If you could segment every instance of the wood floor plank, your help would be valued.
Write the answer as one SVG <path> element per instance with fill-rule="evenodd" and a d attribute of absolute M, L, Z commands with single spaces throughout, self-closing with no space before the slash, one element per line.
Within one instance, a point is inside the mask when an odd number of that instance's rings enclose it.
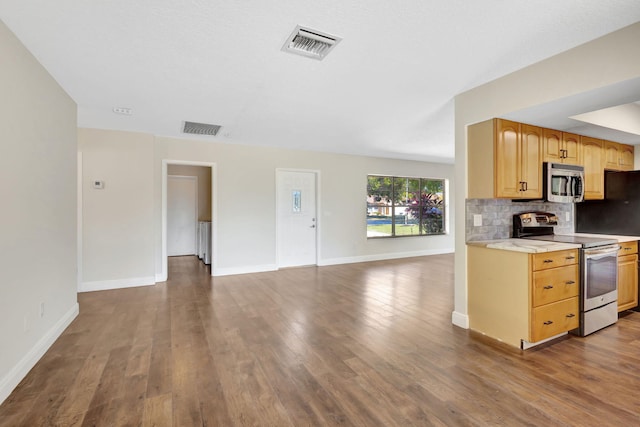
<path fill-rule="evenodd" d="M 225 426 L 529 426 L 637 425 L 640 415 L 640 313 L 624 312 L 618 323 L 587 337 L 570 337 L 523 352 L 481 335 L 453 326 L 453 256 L 449 254 L 368 263 L 287 269 L 280 271 L 214 278 L 196 257 L 172 257 L 169 261 L 169 281 L 154 286 L 79 294 L 80 314 L 0 407 L 0 426 Z"/>

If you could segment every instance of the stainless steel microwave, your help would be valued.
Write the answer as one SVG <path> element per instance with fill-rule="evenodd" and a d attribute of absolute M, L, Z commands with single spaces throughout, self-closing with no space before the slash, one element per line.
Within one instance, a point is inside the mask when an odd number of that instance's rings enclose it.
<path fill-rule="evenodd" d="M 543 165 L 543 184 L 544 199 L 550 202 L 571 203 L 578 202 L 582 202 L 584 198 L 584 170 L 583 166 L 546 162 Z"/>

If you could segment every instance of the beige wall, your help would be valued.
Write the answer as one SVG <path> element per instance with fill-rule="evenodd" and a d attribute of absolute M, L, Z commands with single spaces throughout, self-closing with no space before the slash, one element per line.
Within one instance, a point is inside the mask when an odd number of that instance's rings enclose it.
<path fill-rule="evenodd" d="M 96 290 L 139 285 L 155 284 L 153 207 L 154 188 L 153 181 L 153 137 L 147 134 L 117 131 L 104 131 L 92 129 L 78 129 L 78 149 L 82 152 L 83 166 L 82 189 L 83 242 L 82 291 Z M 91 184 L 96 179 L 104 182 L 104 189 L 94 189 Z"/>
<path fill-rule="evenodd" d="M 0 193 L 3 197 L 0 212 L 0 253 L 3 257 L 0 272 L 0 404 L 77 314 L 76 187 L 77 154 L 76 137 L 76 105 L 0 20 L 0 23 L 0 115 L 0 143 L 2 147 L 0 157 Z M 40 305 L 44 303 L 44 313 L 40 315 Z"/>
<path fill-rule="evenodd" d="M 219 275 L 276 269 L 275 196 L 275 172 L 277 168 L 309 169 L 320 173 L 319 235 L 319 265 L 436 253 L 451 252 L 453 248 L 453 225 L 449 235 L 415 238 L 366 240 L 366 174 L 382 174 L 453 178 L 453 165 L 363 157 L 216 143 L 209 141 L 165 138 L 142 134 L 92 129 L 79 129 L 79 146 L 83 156 L 83 225 L 84 229 L 83 274 L 84 290 L 103 289 L 143 284 L 155 275 L 156 280 L 163 280 L 162 237 L 162 161 L 210 163 L 214 165 L 214 274 Z M 105 190 L 90 189 L 91 180 L 105 180 Z"/>
<path fill-rule="evenodd" d="M 457 96 L 455 102 L 456 183 L 458 191 L 455 196 L 459 212 L 464 212 L 464 205 L 467 192 L 467 149 L 466 126 L 489 118 L 502 116 L 512 112 L 613 85 L 630 80 L 640 78 L 640 55 L 638 55 L 638 40 L 640 40 L 640 22 L 523 69 Z M 465 328 L 468 324 L 467 309 L 467 261 L 464 231 L 456 234 L 455 283 L 455 305 L 452 322 Z M 457 215 L 456 220 L 457 230 L 464 230 L 465 224 L 464 215 Z"/>
<path fill-rule="evenodd" d="M 168 167 L 168 175 L 189 176 L 193 176 L 197 177 L 198 187 L 197 191 L 198 205 L 198 221 L 210 221 L 212 217 L 211 206 L 212 194 L 211 167 L 169 164 Z"/>
<path fill-rule="evenodd" d="M 156 142 L 155 162 L 156 200 L 156 224 L 160 223 L 161 206 L 160 201 L 161 192 L 160 183 L 162 160 L 211 162 L 216 164 L 216 207 L 214 213 L 214 274 L 231 274 L 272 269 L 276 268 L 275 195 L 275 172 L 277 168 L 305 169 L 318 171 L 320 175 L 318 229 L 319 248 L 318 259 L 319 265 L 433 253 L 451 252 L 453 245 L 453 225 L 449 235 L 418 238 L 367 240 L 365 219 L 366 187 L 366 174 L 404 175 L 448 178 L 453 181 L 453 165 L 376 158 L 238 145 L 157 137 Z M 157 266 L 161 266 L 160 246 L 161 229 L 159 225 L 156 231 Z"/>

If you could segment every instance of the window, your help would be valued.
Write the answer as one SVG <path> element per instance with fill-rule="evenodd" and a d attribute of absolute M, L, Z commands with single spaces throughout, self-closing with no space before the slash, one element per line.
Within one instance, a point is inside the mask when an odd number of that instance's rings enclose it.
<path fill-rule="evenodd" d="M 445 223 L 445 179 L 436 179 L 369 175 L 367 189 L 367 238 L 388 237 L 397 237 L 444 234 L 446 230 Z"/>

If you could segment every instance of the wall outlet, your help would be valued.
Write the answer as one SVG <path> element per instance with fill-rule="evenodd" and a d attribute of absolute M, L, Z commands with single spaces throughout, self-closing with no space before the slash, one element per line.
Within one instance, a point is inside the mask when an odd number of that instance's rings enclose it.
<path fill-rule="evenodd" d="M 478 214 L 474 214 L 473 217 L 473 225 L 476 226 L 482 226 L 482 215 Z"/>
<path fill-rule="evenodd" d="M 45 309 L 45 303 L 43 302 L 40 303 L 39 312 L 40 318 L 42 318 L 44 317 Z"/>

